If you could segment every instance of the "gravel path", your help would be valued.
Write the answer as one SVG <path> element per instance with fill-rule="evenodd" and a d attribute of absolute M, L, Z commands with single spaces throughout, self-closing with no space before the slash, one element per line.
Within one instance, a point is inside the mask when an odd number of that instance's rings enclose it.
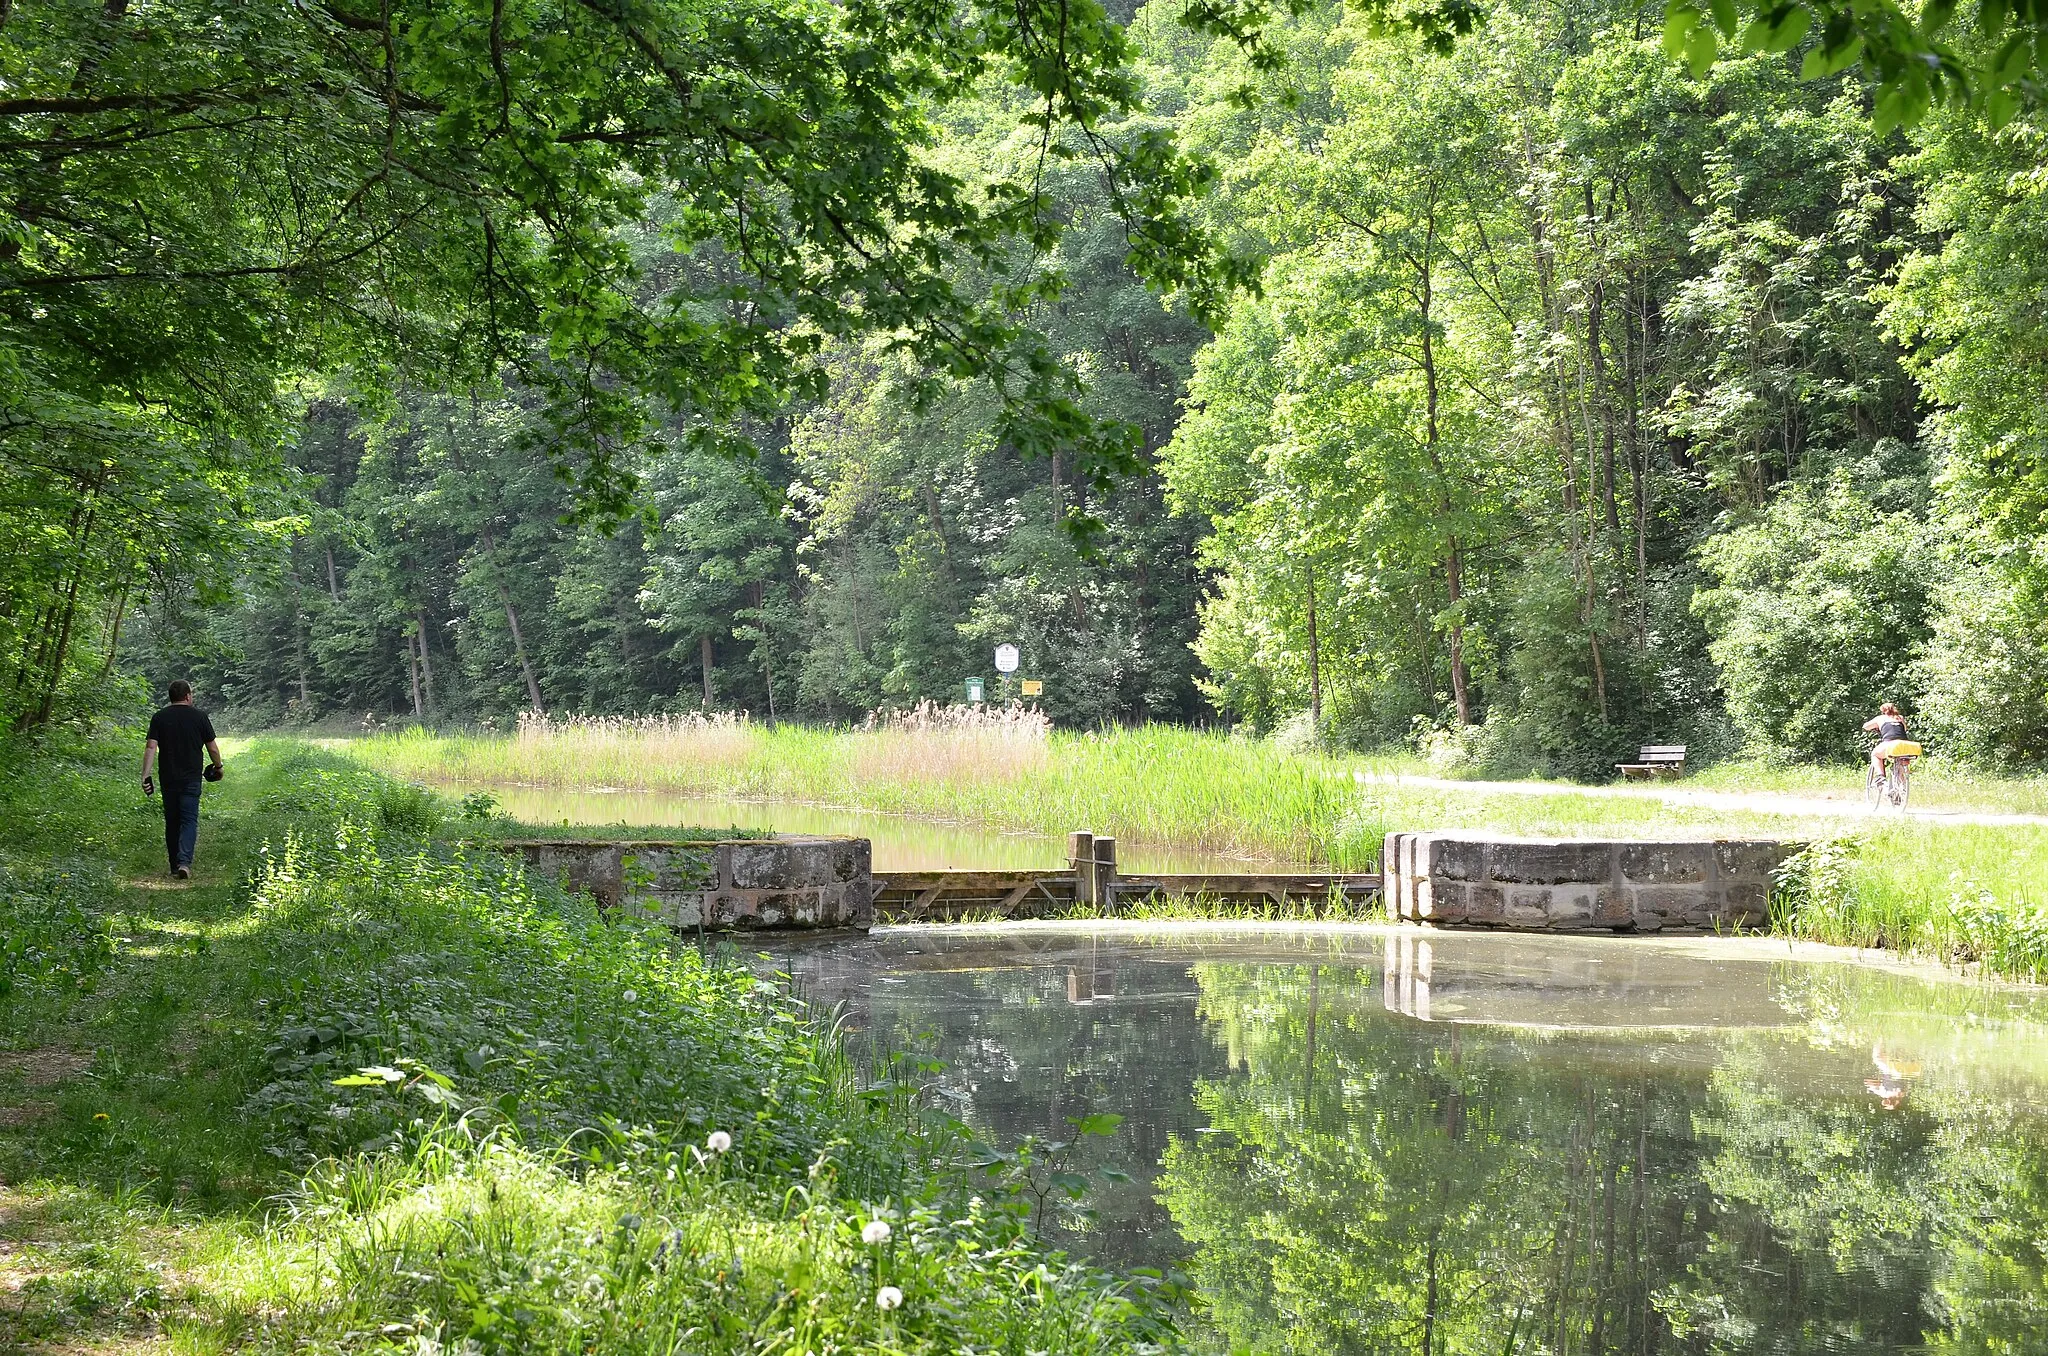
<path fill-rule="evenodd" d="M 1395 785 L 1476 794 L 1496 794 L 1541 796 L 1578 795 L 1655 801 L 1671 806 L 1801 817 L 1873 818 L 1898 816 L 1899 811 L 1871 811 L 1859 796 L 1824 797 L 1765 792 L 1727 792 L 1685 788 L 1666 784 L 1606 786 L 1589 786 L 1549 782 L 1463 780 L 1422 776 L 1357 773 L 1354 779 L 1361 785 Z M 2048 826 L 2048 815 L 1910 807 L 1902 813 L 1907 818 L 1943 823 L 1996 826 Z"/>

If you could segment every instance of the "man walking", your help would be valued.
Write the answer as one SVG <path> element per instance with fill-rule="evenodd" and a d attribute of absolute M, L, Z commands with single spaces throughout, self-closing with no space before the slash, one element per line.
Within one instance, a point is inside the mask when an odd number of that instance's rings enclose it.
<path fill-rule="evenodd" d="M 181 679 L 168 684 L 169 705 L 154 713 L 148 729 L 142 768 L 142 784 L 146 795 L 153 791 L 152 765 L 160 761 L 167 856 L 173 877 L 189 880 L 196 847 L 202 779 L 218 781 L 221 776 L 221 756 L 208 715 L 194 706 L 191 684 Z M 202 750 L 211 756 L 211 766 L 202 768 Z"/>

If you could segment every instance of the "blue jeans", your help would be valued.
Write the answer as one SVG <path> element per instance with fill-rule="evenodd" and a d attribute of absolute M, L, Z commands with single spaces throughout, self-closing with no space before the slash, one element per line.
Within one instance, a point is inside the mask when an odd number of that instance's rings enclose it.
<path fill-rule="evenodd" d="M 165 824 L 165 844 L 171 868 L 191 867 L 196 848 L 202 781 L 198 777 L 182 781 L 165 780 L 161 786 Z"/>

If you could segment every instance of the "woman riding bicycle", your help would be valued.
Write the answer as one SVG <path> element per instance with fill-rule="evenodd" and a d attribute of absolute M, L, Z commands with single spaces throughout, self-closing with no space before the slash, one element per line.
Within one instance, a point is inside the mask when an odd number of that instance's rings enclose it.
<path fill-rule="evenodd" d="M 1883 780 L 1892 757 L 1911 758 L 1921 754 L 1921 747 L 1909 740 L 1907 724 L 1896 705 L 1885 701 L 1881 706 L 1879 714 L 1863 724 L 1862 730 L 1878 735 L 1878 741 L 1871 753 L 1871 769 L 1876 778 Z"/>

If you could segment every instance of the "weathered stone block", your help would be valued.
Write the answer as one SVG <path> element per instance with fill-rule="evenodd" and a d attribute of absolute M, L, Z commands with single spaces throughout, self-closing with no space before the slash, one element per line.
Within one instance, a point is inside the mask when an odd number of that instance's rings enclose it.
<path fill-rule="evenodd" d="M 1655 918 L 1664 926 L 1682 926 L 1687 924 L 1691 915 L 1701 908 L 1707 900 L 1707 893 L 1698 887 L 1674 886 L 1641 886 L 1634 890 L 1634 916 L 1640 927 L 1646 918 Z"/>
<path fill-rule="evenodd" d="M 780 890 L 813 882 L 829 877 L 831 870 L 828 853 L 824 844 L 815 841 L 794 840 L 758 843 L 735 843 L 730 848 L 730 886 L 737 890 Z"/>
<path fill-rule="evenodd" d="M 1715 871 L 1714 845 L 1706 843 L 1629 843 L 1621 846 L 1618 855 L 1622 874 L 1629 882 L 1652 885 L 1702 883 L 1712 879 Z"/>
<path fill-rule="evenodd" d="M 840 882 L 850 883 L 864 880 L 872 874 L 871 842 L 866 839 L 844 839 L 829 844 L 832 878 Z"/>
<path fill-rule="evenodd" d="M 1591 925 L 1596 911 L 1597 886 L 1560 886 L 1551 889 L 1547 912 L 1547 923 L 1553 927 L 1581 927 Z"/>
<path fill-rule="evenodd" d="M 666 896 L 654 902 L 658 905 L 660 919 L 670 927 L 693 928 L 703 925 L 706 921 L 705 909 L 706 893 L 690 893 Z"/>
<path fill-rule="evenodd" d="M 1475 839 L 1428 835 L 1419 839 L 1416 847 L 1418 872 L 1433 878 L 1460 881 L 1472 881 L 1485 878 L 1485 851 L 1483 843 Z"/>
<path fill-rule="evenodd" d="M 697 891 L 715 887 L 717 883 L 716 849 L 708 846 L 701 848 L 642 847 L 623 851 L 621 860 L 622 874 L 637 892 L 650 888 L 660 894 Z"/>
<path fill-rule="evenodd" d="M 1725 887 L 1725 913 L 1728 921 L 1744 926 L 1757 926 L 1768 922 L 1769 887 L 1759 883 L 1736 882 Z"/>
<path fill-rule="evenodd" d="M 1520 887 L 1507 890 L 1503 916 L 1509 923 L 1541 927 L 1548 925 L 1551 891 L 1547 888 Z"/>
<path fill-rule="evenodd" d="M 1625 927 L 1633 922 L 1633 901 L 1627 888 L 1617 884 L 1611 884 L 1598 888 L 1592 921 L 1597 925 L 1616 927 Z"/>
<path fill-rule="evenodd" d="M 1462 922 L 1467 914 L 1467 887 L 1460 882 L 1425 879 L 1417 885 L 1417 919 L 1448 924 Z"/>
<path fill-rule="evenodd" d="M 1767 881 L 1797 845 L 1755 840 L 1715 842 L 1714 848 L 1720 872 L 1726 879 Z"/>
<path fill-rule="evenodd" d="M 1466 886 L 1466 921 L 1470 923 L 1499 924 L 1504 918 L 1505 901 L 1502 887 L 1487 883 L 1477 883 Z"/>
<path fill-rule="evenodd" d="M 1612 844 L 1597 842 L 1528 842 L 1509 840 L 1487 841 L 1487 873 L 1492 880 L 1512 883 L 1549 884 L 1584 882 L 1600 883 L 1610 879 L 1613 873 Z"/>

